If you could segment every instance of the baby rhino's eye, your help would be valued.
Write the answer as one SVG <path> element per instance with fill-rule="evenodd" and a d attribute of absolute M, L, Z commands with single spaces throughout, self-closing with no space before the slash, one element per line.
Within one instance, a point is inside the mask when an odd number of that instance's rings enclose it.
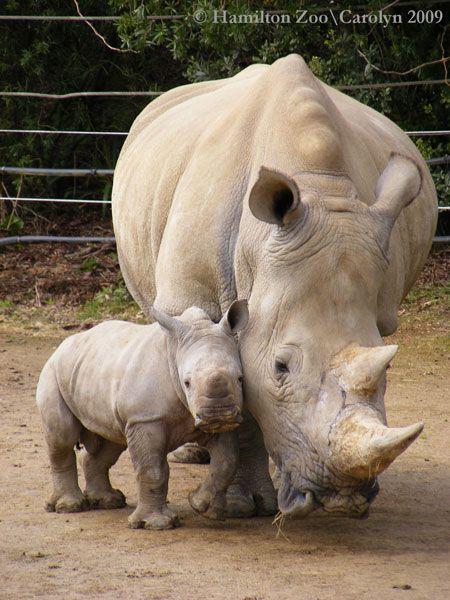
<path fill-rule="evenodd" d="M 190 387 L 190 380 L 188 379 L 187 378 L 184 382 L 185 387 L 188 388 Z"/>

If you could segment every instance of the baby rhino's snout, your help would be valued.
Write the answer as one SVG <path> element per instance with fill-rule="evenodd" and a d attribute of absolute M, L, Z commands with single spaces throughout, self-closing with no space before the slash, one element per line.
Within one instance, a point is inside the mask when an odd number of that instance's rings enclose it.
<path fill-rule="evenodd" d="M 214 433 L 228 431 L 237 428 L 242 421 L 241 413 L 242 395 L 238 381 L 234 382 L 230 374 L 225 371 L 215 370 L 207 375 L 205 379 L 204 386 L 199 395 L 195 419 L 195 426 L 209 433 Z"/>
<path fill-rule="evenodd" d="M 216 371 L 208 375 L 206 382 L 206 386 L 205 395 L 210 398 L 222 398 L 226 397 L 229 393 L 229 382 L 227 376 L 223 373 L 219 371 Z"/>

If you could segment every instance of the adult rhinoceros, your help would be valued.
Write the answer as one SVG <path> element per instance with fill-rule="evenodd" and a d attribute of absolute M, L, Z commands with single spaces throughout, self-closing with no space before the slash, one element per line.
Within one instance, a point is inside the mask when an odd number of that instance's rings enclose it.
<path fill-rule="evenodd" d="M 270 65 L 253 65 L 230 79 L 187 85 L 168 92 L 150 104 L 135 120 L 117 163 L 113 193 L 113 217 L 121 268 L 129 290 L 142 308 L 152 304 L 175 315 L 197 304 L 217 320 L 236 297 L 249 299 L 250 322 L 239 343 L 244 370 L 246 406 L 253 417 L 241 429 L 241 466 L 235 483 L 229 491 L 230 513 L 240 515 L 272 513 L 277 503 L 267 467 L 266 447 L 280 471 L 278 503 L 283 513 L 302 515 L 321 505 L 327 510 L 364 514 L 378 489 L 376 478 L 422 431 L 422 423 L 400 428 L 387 428 L 383 399 L 387 368 L 398 347 L 383 345 L 381 336 L 396 331 L 398 306 L 416 278 L 428 254 L 436 222 L 436 194 L 426 164 L 409 138 L 387 118 L 317 80 L 300 56 L 290 55 Z"/>

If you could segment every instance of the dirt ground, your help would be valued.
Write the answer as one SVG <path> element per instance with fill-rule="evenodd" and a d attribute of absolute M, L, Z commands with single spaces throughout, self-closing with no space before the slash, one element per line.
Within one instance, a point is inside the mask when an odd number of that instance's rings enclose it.
<path fill-rule="evenodd" d="M 380 478 L 381 491 L 373 505 L 369 519 L 361 521 L 315 513 L 303 521 L 286 521 L 280 534 L 270 518 L 231 520 L 218 525 L 192 513 L 186 495 L 204 477 L 207 465 L 172 465 L 169 498 L 184 520 L 182 528 L 160 532 L 127 529 L 127 517 L 136 501 L 132 469 L 126 452 L 112 471 L 112 483 L 126 493 L 130 507 L 111 511 L 103 510 L 69 515 L 47 514 L 42 507 L 50 491 L 49 469 L 34 400 L 34 392 L 40 368 L 67 331 L 36 327 L 26 332 L 0 322 L 0 406 L 2 417 L 0 440 L 0 486 L 2 497 L 0 512 L 0 598 L 113 598 L 181 600 L 233 599 L 242 600 L 411 599 L 450 599 L 450 495 L 449 356 L 445 354 L 444 320 L 407 319 L 394 339 L 402 347 L 390 371 L 386 404 L 391 424 L 403 425 L 424 419 L 426 431 Z"/>

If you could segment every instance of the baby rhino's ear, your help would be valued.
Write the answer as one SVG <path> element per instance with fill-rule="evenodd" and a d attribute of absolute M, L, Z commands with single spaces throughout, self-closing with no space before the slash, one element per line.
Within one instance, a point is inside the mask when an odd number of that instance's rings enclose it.
<path fill-rule="evenodd" d="M 247 300 L 237 300 L 232 303 L 228 310 L 221 319 L 220 324 L 221 326 L 232 333 L 234 333 L 245 328 L 248 322 L 249 318 L 248 305 Z"/>

